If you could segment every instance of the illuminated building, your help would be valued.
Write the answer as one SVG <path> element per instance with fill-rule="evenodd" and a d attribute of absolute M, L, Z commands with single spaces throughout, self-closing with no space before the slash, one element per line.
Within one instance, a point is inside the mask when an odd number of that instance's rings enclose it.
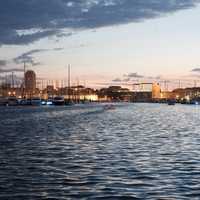
<path fill-rule="evenodd" d="M 159 84 L 157 83 L 153 83 L 152 86 L 152 99 L 160 99 L 161 97 L 161 88 Z"/>
<path fill-rule="evenodd" d="M 107 88 L 103 88 L 98 91 L 98 95 L 99 99 L 100 99 L 104 100 L 106 96 L 107 101 L 108 100 L 115 101 L 130 101 L 132 97 L 132 93 L 127 88 L 123 88 L 120 86 L 111 86 Z"/>
<path fill-rule="evenodd" d="M 26 71 L 25 75 L 24 79 L 25 77 L 25 88 L 26 94 L 31 95 L 35 93 L 36 89 L 36 75 L 34 71 L 30 70 L 29 70 L 27 71 Z"/>
<path fill-rule="evenodd" d="M 135 102 L 155 102 L 159 101 L 160 98 L 162 98 L 161 92 L 161 88 L 159 84 L 160 83 L 152 83 L 146 82 L 148 83 L 137 83 L 133 84 L 134 88 L 132 101 L 133 100 Z"/>

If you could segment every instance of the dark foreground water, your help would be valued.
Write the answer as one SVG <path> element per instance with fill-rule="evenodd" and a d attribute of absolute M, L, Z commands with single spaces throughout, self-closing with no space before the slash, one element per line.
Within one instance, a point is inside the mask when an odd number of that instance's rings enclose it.
<path fill-rule="evenodd" d="M 180 199 L 200 199 L 200 106 L 185 106 L 179 105 L 173 106 L 154 104 L 125 104 L 117 106 L 116 110 L 104 111 L 101 105 L 95 106 L 88 105 L 82 106 L 76 106 L 72 108 L 56 107 L 28 108 L 0 108 L 0 200 L 50 199 L 52 200 L 77 199 L 153 199 L 167 200 Z"/>

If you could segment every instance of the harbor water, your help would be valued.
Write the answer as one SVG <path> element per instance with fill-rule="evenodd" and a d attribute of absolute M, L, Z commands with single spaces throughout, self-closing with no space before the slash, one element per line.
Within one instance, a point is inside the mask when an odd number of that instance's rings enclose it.
<path fill-rule="evenodd" d="M 169 106 L 165 104 L 118 104 L 111 110 L 104 109 L 103 105 L 91 104 L 67 107 L 0 107 L 0 200 L 49 199 L 53 200 L 88 199 L 142 199 L 157 200 L 200 199 L 200 106 L 183 105 Z"/>

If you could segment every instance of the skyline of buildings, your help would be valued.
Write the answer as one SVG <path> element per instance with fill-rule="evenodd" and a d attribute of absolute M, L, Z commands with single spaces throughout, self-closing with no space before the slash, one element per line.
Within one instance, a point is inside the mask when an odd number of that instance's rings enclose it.
<path fill-rule="evenodd" d="M 186 88 L 182 88 L 178 87 L 171 91 L 167 90 L 163 90 L 161 86 L 158 82 L 147 82 L 132 84 L 133 88 L 131 89 L 124 87 L 113 85 L 107 87 L 103 87 L 99 89 L 96 89 L 79 84 L 79 82 L 75 85 L 71 84 L 71 78 L 67 82 L 67 87 L 64 83 L 60 85 L 57 81 L 55 82 L 47 82 L 47 85 L 41 88 L 37 87 L 37 78 L 36 73 L 32 70 L 24 71 L 24 79 L 22 80 L 20 85 L 16 86 L 15 84 L 13 73 L 12 74 L 10 83 L 0 83 L 0 97 L 15 97 L 21 99 L 28 99 L 37 98 L 46 99 L 53 98 L 57 96 L 62 96 L 65 100 L 70 99 L 76 102 L 88 100 L 91 101 L 114 101 L 137 102 L 161 102 L 166 101 L 170 99 L 174 99 L 177 101 L 188 102 L 191 100 L 196 100 L 200 101 L 200 88 L 196 84 L 194 87 Z"/>
<path fill-rule="evenodd" d="M 123 75 L 123 79 L 118 78 L 105 82 L 98 83 L 99 85 L 95 85 L 91 84 L 90 80 L 86 79 L 81 79 L 78 77 L 73 76 L 73 74 L 70 82 L 72 86 L 81 85 L 98 89 L 109 86 L 121 86 L 129 88 L 129 89 L 134 91 L 141 90 L 147 90 L 148 92 L 149 88 L 148 85 L 154 83 L 159 83 L 161 87 L 161 89 L 167 91 L 171 91 L 177 88 L 196 87 L 200 86 L 200 77 L 196 77 L 192 79 L 188 79 L 187 77 L 179 78 L 181 79 L 176 79 L 170 78 L 166 79 L 163 77 L 157 77 L 143 76 L 136 73 L 131 73 L 129 74 L 125 74 Z M 23 85 L 24 75 L 24 71 L 21 70 L 20 72 L 15 72 L 13 71 L 8 73 L 0 71 L 0 84 L 9 84 L 15 87 L 20 87 L 22 83 Z M 42 78 L 37 75 L 37 79 L 35 78 L 35 87 L 40 88 L 38 89 L 43 89 L 49 85 L 53 85 L 55 89 L 56 88 L 59 88 L 68 86 L 68 79 L 66 71 L 62 74 L 65 74 L 63 79 L 56 79 Z M 33 68 L 28 67 L 27 70 L 29 72 L 33 71 L 33 73 L 36 73 L 32 70 Z M 37 73 L 38 75 L 38 70 Z"/>

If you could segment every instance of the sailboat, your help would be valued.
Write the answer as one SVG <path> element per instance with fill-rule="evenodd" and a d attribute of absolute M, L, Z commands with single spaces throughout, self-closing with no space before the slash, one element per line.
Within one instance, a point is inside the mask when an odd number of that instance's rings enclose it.
<path fill-rule="evenodd" d="M 176 100 L 174 99 L 168 99 L 168 105 L 175 105 L 176 104 Z"/>
<path fill-rule="evenodd" d="M 18 100 L 16 96 L 9 96 L 7 101 L 7 105 L 10 106 L 17 106 L 19 104 Z"/>
<path fill-rule="evenodd" d="M 71 98 L 71 67 L 72 66 L 68 65 L 68 98 L 65 102 L 65 105 L 73 105 L 74 103 L 72 99 Z"/>
<path fill-rule="evenodd" d="M 61 96 L 57 96 L 53 98 L 53 105 L 64 105 L 65 103 L 65 101 L 63 97 Z"/>

